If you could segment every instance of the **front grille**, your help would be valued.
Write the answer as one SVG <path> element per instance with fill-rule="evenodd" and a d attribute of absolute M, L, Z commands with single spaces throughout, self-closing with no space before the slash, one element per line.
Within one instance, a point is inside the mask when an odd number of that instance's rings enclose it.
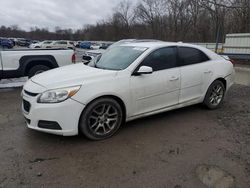
<path fill-rule="evenodd" d="M 31 105 L 28 101 L 24 100 L 23 101 L 23 107 L 26 112 L 29 112 L 30 110 Z"/>
<path fill-rule="evenodd" d="M 34 93 L 24 90 L 24 93 L 30 96 L 34 97 L 38 95 L 38 93 Z"/>

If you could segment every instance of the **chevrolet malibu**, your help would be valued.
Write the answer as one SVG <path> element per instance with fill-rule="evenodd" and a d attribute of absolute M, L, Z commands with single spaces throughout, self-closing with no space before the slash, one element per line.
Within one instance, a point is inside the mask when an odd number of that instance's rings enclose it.
<path fill-rule="evenodd" d="M 167 111 L 199 103 L 203 103 L 208 109 L 216 109 L 221 105 L 226 93 L 233 83 L 234 77 L 234 71 L 232 63 L 224 58 L 205 48 L 193 45 L 181 43 L 151 42 L 145 43 L 132 43 L 121 45 L 111 49 L 95 59 L 88 65 L 81 64 L 71 65 L 52 70 L 35 76 L 28 81 L 25 85 L 22 92 L 23 101 L 22 108 L 26 121 L 28 127 L 35 130 L 59 135 L 70 136 L 82 133 L 88 138 L 94 140 L 100 140 L 110 137 L 116 133 L 119 128 L 124 122 Z"/>

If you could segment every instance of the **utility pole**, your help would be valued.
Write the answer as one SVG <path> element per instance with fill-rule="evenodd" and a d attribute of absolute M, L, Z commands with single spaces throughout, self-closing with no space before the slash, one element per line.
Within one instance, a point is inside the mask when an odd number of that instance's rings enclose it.
<path fill-rule="evenodd" d="M 215 52 L 218 53 L 219 42 L 220 38 L 220 34 L 221 26 L 219 22 L 216 35 L 216 41 Z"/>

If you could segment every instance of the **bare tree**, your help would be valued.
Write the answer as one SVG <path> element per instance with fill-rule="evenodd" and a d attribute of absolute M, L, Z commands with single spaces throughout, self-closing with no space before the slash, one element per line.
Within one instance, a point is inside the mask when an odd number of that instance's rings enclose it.
<path fill-rule="evenodd" d="M 160 27 L 162 24 L 163 18 L 166 13 L 166 0 L 142 0 L 141 3 L 138 4 L 136 8 L 136 13 L 137 21 L 141 22 L 139 23 L 147 24 L 150 28 L 152 33 L 152 37 L 156 38 L 160 38 L 162 35 L 161 30 L 160 32 Z"/>
<path fill-rule="evenodd" d="M 111 16 L 92 25 L 86 25 L 81 29 L 74 31 L 71 29 L 63 29 L 59 27 L 55 27 L 54 31 L 50 31 L 45 28 L 32 27 L 29 31 L 25 31 L 16 26 L 0 26 L 0 37 L 24 37 L 34 39 L 60 39 L 83 40 L 117 40 L 125 38 L 152 38 L 171 41 L 206 42 L 215 42 L 216 40 L 222 42 L 225 35 L 227 33 L 250 32 L 250 0 L 139 0 L 137 4 L 133 4 L 131 0 L 124 0 L 116 6 Z M 220 33 L 222 37 L 219 37 L 218 33 Z"/>
<path fill-rule="evenodd" d="M 115 12 L 114 14 L 117 19 L 119 19 L 119 21 L 124 28 L 126 33 L 129 35 L 131 31 L 131 26 L 133 23 L 135 18 L 134 9 L 132 2 L 129 0 L 125 0 L 121 2 L 120 2 L 116 8 L 115 7 Z"/>

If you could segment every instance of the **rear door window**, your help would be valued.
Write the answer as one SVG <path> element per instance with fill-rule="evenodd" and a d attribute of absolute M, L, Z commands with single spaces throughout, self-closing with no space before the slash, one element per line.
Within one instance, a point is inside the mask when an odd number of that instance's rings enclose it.
<path fill-rule="evenodd" d="M 205 62 L 209 60 L 209 59 L 206 54 L 205 54 L 201 51 L 197 49 L 189 47 L 178 47 L 178 64 L 179 66 L 183 66 L 195 64 Z"/>

